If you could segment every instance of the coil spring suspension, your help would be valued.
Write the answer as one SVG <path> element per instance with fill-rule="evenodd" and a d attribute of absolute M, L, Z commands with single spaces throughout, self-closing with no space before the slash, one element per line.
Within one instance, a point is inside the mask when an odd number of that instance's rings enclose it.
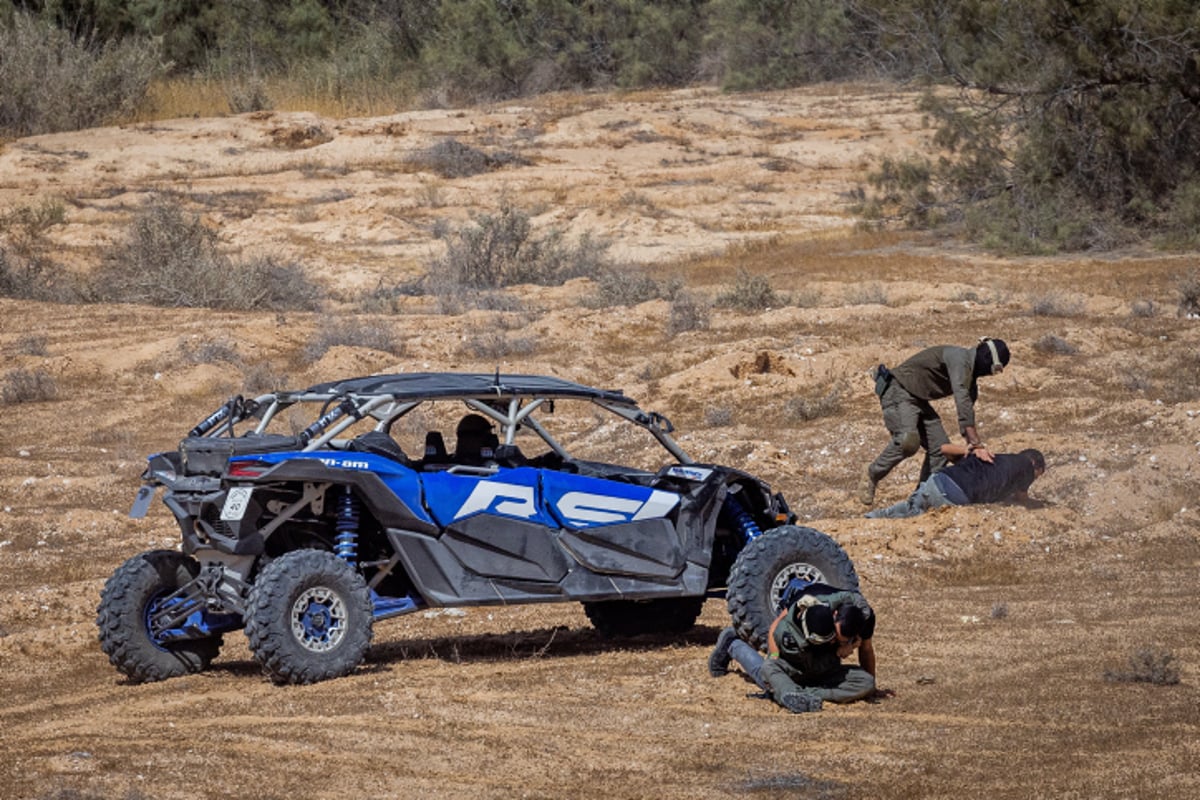
<path fill-rule="evenodd" d="M 735 496 L 728 495 L 724 504 L 727 512 L 732 516 L 734 523 L 742 534 L 744 541 L 748 542 L 762 535 L 762 530 L 745 508 Z"/>
<path fill-rule="evenodd" d="M 337 556 L 352 565 L 356 565 L 358 538 L 358 527 L 360 516 L 360 509 L 358 499 L 350 488 L 346 487 L 338 502 L 338 511 L 335 529 L 336 533 L 334 551 Z"/>

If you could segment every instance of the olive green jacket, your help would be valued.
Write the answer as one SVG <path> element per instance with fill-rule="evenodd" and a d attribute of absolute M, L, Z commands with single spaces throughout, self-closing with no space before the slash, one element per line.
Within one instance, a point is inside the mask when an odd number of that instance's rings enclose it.
<path fill-rule="evenodd" d="M 966 427 L 975 427 L 974 405 L 979 391 L 974 373 L 975 349 L 950 345 L 927 347 L 891 370 L 892 377 L 908 392 L 918 398 L 928 401 L 954 396 L 960 432 L 965 432 Z"/>

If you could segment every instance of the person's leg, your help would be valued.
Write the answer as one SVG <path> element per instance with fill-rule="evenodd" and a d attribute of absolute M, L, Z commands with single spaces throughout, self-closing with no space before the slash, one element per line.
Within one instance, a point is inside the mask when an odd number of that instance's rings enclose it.
<path fill-rule="evenodd" d="M 888 507 L 869 512 L 865 516 L 869 518 L 906 518 L 916 516 L 930 509 L 949 504 L 937 482 L 931 479 L 923 482 L 918 487 L 907 499 Z"/>
<path fill-rule="evenodd" d="M 948 444 L 950 440 L 939 416 L 928 402 L 923 401 L 918 420 L 920 444 L 926 452 L 918 482 L 923 482 L 931 476 L 948 466 L 948 459 L 941 453 L 942 444 Z"/>
<path fill-rule="evenodd" d="M 799 685 L 777 659 L 762 661 L 758 673 L 760 686 L 769 693 L 774 701 L 794 714 L 821 710 L 822 700 L 810 687 Z"/>
<path fill-rule="evenodd" d="M 761 673 L 765 660 L 760 652 L 739 638 L 730 643 L 729 652 L 733 660 L 737 662 L 742 669 L 760 688 L 767 690 L 767 686 L 763 682 Z"/>
<path fill-rule="evenodd" d="M 811 682 L 804 680 L 804 686 L 807 691 L 825 702 L 842 703 L 849 703 L 865 698 L 874 692 L 876 685 L 874 677 L 867 671 L 859 667 L 842 666 L 836 669 L 818 676 Z"/>
<path fill-rule="evenodd" d="M 919 430 L 921 410 L 916 399 L 893 380 L 881 399 L 884 423 L 891 436 L 891 440 L 867 468 L 860 489 L 860 500 L 866 505 L 870 505 L 874 499 L 875 486 L 900 463 L 917 452 L 921 445 L 921 435 Z"/>

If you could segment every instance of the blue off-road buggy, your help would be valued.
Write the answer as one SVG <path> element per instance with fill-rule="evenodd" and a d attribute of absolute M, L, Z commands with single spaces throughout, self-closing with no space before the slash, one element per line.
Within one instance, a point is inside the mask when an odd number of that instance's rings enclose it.
<path fill-rule="evenodd" d="M 784 499 L 759 479 L 733 467 L 694 463 L 671 436 L 672 426 L 663 416 L 642 410 L 626 395 L 544 376 L 430 373 L 373 376 L 231 400 L 190 431 L 177 450 L 151 456 L 131 515 L 144 516 L 158 487 L 182 531 L 182 550 L 154 550 L 135 556 L 116 570 L 102 592 L 97 621 L 101 646 L 117 669 L 135 681 L 152 681 L 204 670 L 217 655 L 225 632 L 244 627 L 250 648 L 268 676 L 279 682 L 308 683 L 348 674 L 364 659 L 375 621 L 425 608 L 578 601 L 600 634 L 614 636 L 686 631 L 694 624 L 707 597 L 726 595 L 734 623 L 749 641 L 762 642 L 780 597 L 793 577 L 857 589 L 858 580 L 849 557 L 828 535 L 797 525 Z M 666 466 L 625 467 L 596 457 L 613 452 L 644 456 L 646 432 L 670 455 Z M 451 451 L 440 431 L 459 418 Z"/>

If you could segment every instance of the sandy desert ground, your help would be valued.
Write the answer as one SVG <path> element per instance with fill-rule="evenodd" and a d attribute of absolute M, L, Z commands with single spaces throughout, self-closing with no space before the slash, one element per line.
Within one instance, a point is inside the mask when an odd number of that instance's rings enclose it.
<path fill-rule="evenodd" d="M 850 195 L 879 157 L 924 147 L 929 135 L 910 95 L 882 86 L 829 86 L 776 94 L 728 96 L 705 90 L 627 95 L 558 95 L 510 105 L 334 121 L 296 112 L 175 120 L 0 143 L 0 212 L 52 199 L 65 204 L 68 223 L 52 230 L 58 258 L 81 269 L 118 236 L 139 205 L 170 194 L 219 230 L 230 251 L 292 259 L 337 293 L 325 313 L 254 313 L 0 300 L 0 374 L 21 368 L 53 377 L 57 398 L 0 407 L 0 798 L 657 798 L 1179 798 L 1200 796 L 1200 496 L 1200 321 L 1176 314 L 1180 281 L 1200 267 L 1197 254 L 1134 250 L 1099 256 L 1004 258 L 924 235 L 856 231 Z M 714 598 L 691 634 L 613 642 L 598 638 L 578 607 L 561 605 L 418 613 L 380 624 L 366 664 L 352 676 L 310 687 L 276 687 L 262 677 L 240 634 L 232 634 L 211 672 L 152 685 L 127 684 L 99 651 L 93 618 L 102 582 L 129 555 L 179 541 L 171 517 L 160 504 L 144 521 L 126 518 L 146 453 L 173 448 L 182 434 L 254 374 L 285 375 L 292 386 L 378 371 L 497 369 L 619 388 L 674 419 L 696 459 L 745 465 L 783 491 L 805 523 L 834 535 L 853 557 L 879 619 L 880 681 L 895 697 L 794 716 L 758 698 L 739 676 L 710 679 L 704 661 L 728 614 Z M 981 386 L 980 431 L 994 450 L 1043 449 L 1050 469 L 1031 491 L 1041 505 L 954 508 L 906 521 L 864 520 L 852 486 L 886 438 L 866 370 L 935 343 L 968 344 L 985 333 L 1008 340 L 1013 365 Z M 415 300 L 392 313 L 366 313 L 352 298 L 379 283 L 418 276 L 442 245 L 433 230 L 496 210 L 502 198 L 531 212 L 535 226 L 608 237 L 619 261 L 712 299 L 742 271 L 767 278 L 787 301 L 759 313 L 714 308 L 709 328 L 668 334 L 669 301 L 595 308 L 591 280 L 513 290 L 519 309 L 442 314 Z M 472 178 L 439 178 L 416 156 L 445 138 L 522 158 Z M 352 318 L 390 330 L 401 344 L 392 352 L 341 346 L 312 361 L 304 352 L 330 319 Z M 1144 652 L 1171 656 L 1178 684 L 1109 680 Z M 918 476 L 914 459 L 880 485 L 882 503 L 903 498 Z M 801 400 L 827 404 L 831 413 L 807 420 Z"/>

